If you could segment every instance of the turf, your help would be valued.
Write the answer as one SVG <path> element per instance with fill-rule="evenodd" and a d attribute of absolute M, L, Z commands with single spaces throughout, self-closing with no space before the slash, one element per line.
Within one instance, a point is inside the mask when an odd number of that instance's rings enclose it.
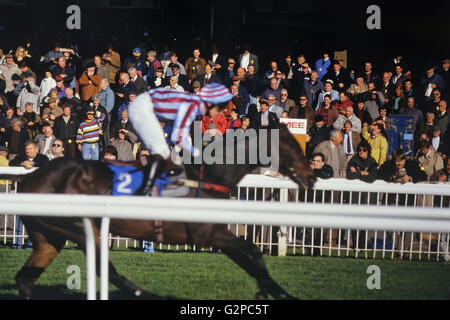
<path fill-rule="evenodd" d="M 400 261 L 327 257 L 314 257 L 294 256 L 282 257 L 264 256 L 270 275 L 291 294 L 302 299 L 433 299 L 450 299 L 450 263 L 440 262 Z M 258 287 L 255 281 L 223 254 L 201 253 L 158 252 L 151 254 L 128 250 L 126 251 L 112 251 L 110 257 L 119 272 L 146 290 L 156 299 L 192 299 L 196 300 L 253 299 Z M 85 257 L 80 250 L 65 249 L 61 253 L 36 283 L 34 291 L 34 299 L 86 299 L 85 266 Z M 0 246 L 0 299 L 14 299 L 18 298 L 14 278 L 32 251 L 26 250 L 15 250 Z M 371 265 L 378 265 L 381 270 L 381 290 L 369 290 L 366 285 L 368 276 L 367 267 Z M 68 289 L 66 283 L 69 275 L 66 271 L 70 265 L 79 265 L 82 274 L 81 289 Z M 110 284 L 110 299 L 128 299 L 129 297 Z"/>

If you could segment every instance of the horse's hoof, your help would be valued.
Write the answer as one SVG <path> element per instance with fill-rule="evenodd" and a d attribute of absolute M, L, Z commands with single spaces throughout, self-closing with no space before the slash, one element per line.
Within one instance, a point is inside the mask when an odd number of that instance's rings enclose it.
<path fill-rule="evenodd" d="M 299 300 L 299 299 L 295 297 L 290 295 L 287 293 L 281 293 L 273 297 L 277 300 Z"/>
<path fill-rule="evenodd" d="M 255 299 L 258 300 L 268 300 L 269 297 L 268 297 L 267 293 L 263 292 L 258 292 L 257 294 L 256 292 Z"/>

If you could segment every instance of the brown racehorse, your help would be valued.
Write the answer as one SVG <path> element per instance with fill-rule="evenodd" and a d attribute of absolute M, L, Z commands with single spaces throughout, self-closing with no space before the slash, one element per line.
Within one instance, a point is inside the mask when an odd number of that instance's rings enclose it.
<path fill-rule="evenodd" d="M 265 299 L 270 295 L 276 299 L 293 299 L 270 276 L 266 268 L 262 255 L 253 243 L 236 237 L 227 229 L 227 225 L 219 224 L 163 222 L 163 239 L 165 243 L 190 243 L 202 247 L 214 247 L 222 251 L 256 280 L 260 290 L 257 294 L 256 298 Z M 19 192 L 30 193 L 104 194 L 112 194 L 113 174 L 105 162 L 76 160 L 68 158 L 60 158 L 52 161 L 49 166 L 42 167 L 30 174 L 21 176 L 0 175 L 0 179 L 8 178 L 19 181 Z M 34 246 L 30 257 L 15 277 L 20 296 L 26 299 L 32 298 L 32 288 L 39 277 L 63 248 L 67 239 L 76 243 L 85 252 L 85 238 L 82 219 L 76 218 L 55 218 L 28 216 L 21 216 Z M 315 181 L 314 174 L 304 156 L 300 146 L 284 125 L 279 125 L 279 172 L 289 177 L 302 188 L 310 187 Z M 239 181 L 248 173 L 259 166 L 259 164 L 213 164 L 204 166 L 203 174 L 205 182 L 221 185 L 230 188 L 235 188 Z M 156 240 L 155 223 L 152 221 L 111 219 L 110 233 L 139 240 Z M 144 295 L 143 290 L 124 277 L 118 274 L 113 265 L 109 263 L 110 282 L 119 288 L 136 296 Z M 228 198 L 224 193 L 212 190 L 201 190 L 200 197 L 215 198 Z M 189 179 L 198 179 L 198 166 L 185 165 L 186 173 Z M 99 252 L 99 219 L 94 219 L 96 240 L 96 252 Z M 99 255 L 97 255 L 97 275 L 99 272 Z M 256 141 L 248 141 L 245 148 Z M 198 189 L 191 189 L 193 196 Z"/>

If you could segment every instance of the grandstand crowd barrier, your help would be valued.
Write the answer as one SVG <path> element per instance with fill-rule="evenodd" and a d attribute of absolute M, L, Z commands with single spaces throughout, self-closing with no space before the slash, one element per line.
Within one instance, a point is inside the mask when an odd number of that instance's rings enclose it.
<path fill-rule="evenodd" d="M 408 232 L 404 230 L 376 230 L 370 227 L 366 229 L 338 228 L 331 224 L 325 227 L 291 226 L 247 224 L 229 224 L 230 230 L 236 235 L 252 241 L 265 253 L 282 255 L 293 254 L 323 256 L 343 256 L 359 258 L 405 259 L 446 261 L 450 260 L 449 245 L 449 233 L 423 232 Z M 331 204 L 335 206 L 351 204 L 364 212 L 367 206 L 377 206 L 384 211 L 394 207 L 429 208 L 450 208 L 450 183 L 431 184 L 393 184 L 380 181 L 369 183 L 353 180 L 339 179 L 319 180 L 311 191 L 299 191 L 297 185 L 287 178 L 276 178 L 268 176 L 251 174 L 246 176 L 232 194 L 232 200 L 309 204 Z M 0 213 L 0 238 L 5 245 L 10 244 L 18 248 L 27 246 L 27 235 L 23 225 L 18 217 L 12 214 L 8 215 Z M 142 248 L 142 243 L 136 240 L 108 234 L 108 244 L 112 249 L 129 248 Z M 189 250 L 210 251 L 214 248 L 196 248 L 186 244 L 167 244 L 159 243 L 152 246 L 157 250 Z M 1 172 L 18 173 L 30 172 L 22 168 L 0 168 Z M 17 193 L 17 184 L 3 185 L 5 193 Z"/>

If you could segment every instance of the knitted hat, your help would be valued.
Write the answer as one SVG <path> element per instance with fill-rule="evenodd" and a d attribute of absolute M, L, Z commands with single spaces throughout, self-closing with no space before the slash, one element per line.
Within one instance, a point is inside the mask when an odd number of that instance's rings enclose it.
<path fill-rule="evenodd" d="M 225 102 L 231 100 L 233 97 L 228 88 L 227 88 L 223 85 L 219 83 L 211 83 L 213 84 L 208 84 L 203 87 L 200 91 L 199 96 L 202 100 L 208 103 L 217 104 Z"/>

